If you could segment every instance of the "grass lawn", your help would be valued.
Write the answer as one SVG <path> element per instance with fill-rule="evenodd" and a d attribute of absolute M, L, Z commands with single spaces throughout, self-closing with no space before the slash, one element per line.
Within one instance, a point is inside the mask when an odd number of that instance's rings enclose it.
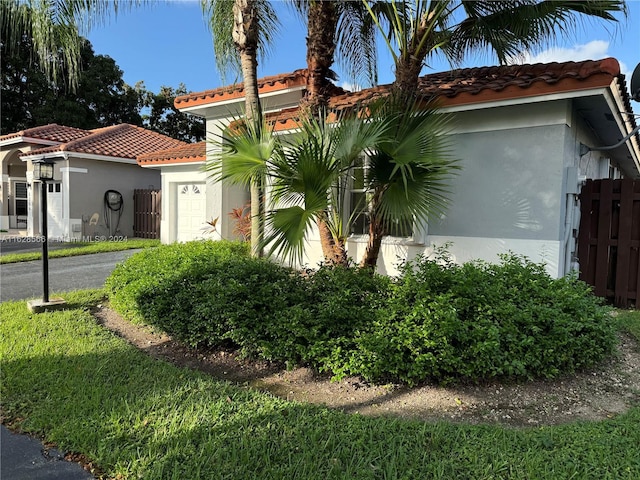
<path fill-rule="evenodd" d="M 53 250 L 49 250 L 49 258 L 57 258 L 119 251 L 154 247 L 160 245 L 160 241 L 151 239 L 130 239 L 132 240 L 114 241 L 103 241 L 87 243 L 76 243 L 70 244 L 78 246 L 65 246 L 64 248 Z M 40 260 L 42 257 L 42 251 L 37 252 L 15 253 L 0 256 L 0 264 L 4 264 Z"/>
<path fill-rule="evenodd" d="M 24 302 L 6 302 L 0 305 L 0 352 L 2 356 L 2 412 L 6 422 L 58 444 L 61 449 L 82 453 L 97 463 L 108 477 L 143 479 L 438 479 L 640 479 L 640 407 L 607 421 L 521 429 L 492 426 L 468 426 L 348 415 L 321 407 L 289 402 L 152 359 L 95 323 L 87 308 L 103 299 L 101 290 L 66 294 L 70 310 L 35 315 L 28 312 Z M 640 325 L 640 316 L 637 312 L 624 315 L 624 328 L 632 331 Z"/>

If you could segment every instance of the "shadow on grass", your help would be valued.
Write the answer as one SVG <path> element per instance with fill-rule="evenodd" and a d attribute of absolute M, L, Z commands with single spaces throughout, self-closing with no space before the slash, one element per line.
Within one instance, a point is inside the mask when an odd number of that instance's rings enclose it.
<path fill-rule="evenodd" d="M 3 363 L 3 409 L 8 419 L 24 418 L 23 429 L 42 433 L 62 448 L 83 453 L 112 475 L 148 478 L 307 478 L 488 478 L 497 477 L 528 478 L 636 478 L 640 471 L 639 454 L 640 436 L 638 411 L 609 422 L 527 430 L 436 424 L 345 415 L 332 410 L 285 401 L 150 358 L 100 330 L 77 328 L 73 336 L 95 352 L 74 353 L 76 344 L 62 352 L 33 353 L 11 358 Z"/>

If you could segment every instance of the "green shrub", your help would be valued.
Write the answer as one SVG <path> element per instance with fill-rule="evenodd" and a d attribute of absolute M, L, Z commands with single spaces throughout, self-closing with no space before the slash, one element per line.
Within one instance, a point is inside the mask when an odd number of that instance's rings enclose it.
<path fill-rule="evenodd" d="M 118 266 L 107 282 L 112 306 L 125 315 L 158 327 L 175 337 L 195 347 L 210 347 L 228 344 L 242 349 L 246 355 L 292 363 L 306 363 L 322 368 L 322 358 L 331 351 L 336 343 L 351 342 L 358 327 L 371 321 L 378 307 L 377 298 L 388 289 L 389 279 L 352 268 L 324 268 L 305 276 L 267 260 L 248 257 L 244 248 L 222 242 L 195 242 L 166 246 L 156 251 L 137 254 Z"/>
<path fill-rule="evenodd" d="M 107 283 L 112 305 L 126 315 L 156 326 L 194 347 L 229 345 L 240 349 L 247 355 L 294 364 L 306 364 L 338 376 L 359 375 L 372 381 L 389 380 L 413 384 L 429 380 L 439 381 L 547 377 L 593 365 L 611 352 L 614 345 L 614 328 L 599 299 L 593 296 L 588 286 L 572 276 L 553 280 L 542 266 L 512 255 L 504 256 L 499 264 L 475 262 L 455 266 L 441 251 L 435 259 L 421 257 L 403 266 L 396 280 L 353 268 L 325 268 L 302 274 L 263 259 L 249 258 L 245 245 L 223 242 L 197 242 L 167 246 L 136 254 L 116 269 Z"/>
<path fill-rule="evenodd" d="M 168 300 L 169 286 L 186 279 L 198 279 L 218 262 L 224 259 L 240 256 L 245 258 L 249 253 L 246 243 L 222 241 L 195 241 L 179 244 L 163 245 L 154 249 L 139 252 L 117 266 L 105 284 L 112 305 L 123 314 L 136 321 L 146 321 L 145 316 L 140 309 L 140 303 L 143 298 L 148 299 L 152 298 L 161 303 Z"/>
<path fill-rule="evenodd" d="M 614 329 L 600 300 L 591 294 L 591 288 L 573 276 L 553 280 L 545 271 L 544 266 L 513 255 L 504 255 L 499 264 L 472 262 L 459 266 L 421 258 L 404 266 L 385 310 L 372 327 L 358 337 L 356 350 L 352 351 L 342 367 L 333 367 L 341 374 L 359 373 L 370 379 L 393 378 L 411 384 L 430 379 L 440 380 L 467 379 L 555 377 L 562 372 L 569 372 L 595 364 L 612 351 L 615 342 Z"/>

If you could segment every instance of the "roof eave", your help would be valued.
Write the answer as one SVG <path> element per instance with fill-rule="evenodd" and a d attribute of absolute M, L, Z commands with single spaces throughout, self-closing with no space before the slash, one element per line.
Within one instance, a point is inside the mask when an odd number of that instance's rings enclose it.
<path fill-rule="evenodd" d="M 36 144 L 49 146 L 58 145 L 62 142 L 41 139 L 33 137 L 28 137 L 20 136 L 18 137 L 14 137 L 2 140 L 0 140 L 0 147 L 3 146 L 14 145 L 19 143 Z"/>
<path fill-rule="evenodd" d="M 138 161 L 138 165 L 144 168 L 156 168 L 177 166 L 192 165 L 204 165 L 207 161 L 203 159 L 192 160 L 190 159 L 186 160 L 180 159 L 162 159 L 164 160 L 152 161 L 154 162 L 148 161 L 142 162 Z"/>
<path fill-rule="evenodd" d="M 23 161 L 31 160 L 32 161 L 36 161 L 47 158 L 58 158 L 67 159 L 76 158 L 81 159 L 105 161 L 117 163 L 137 164 L 136 160 L 131 158 L 86 153 L 69 151 L 59 151 L 57 152 L 50 152 L 32 155 L 24 155 L 20 157 Z"/>
<path fill-rule="evenodd" d="M 197 102 L 185 102 L 185 106 L 176 106 L 179 111 L 204 118 L 220 118 L 236 116 L 240 113 L 244 105 L 245 99 L 244 95 L 223 100 L 207 99 L 200 100 Z M 260 94 L 261 102 L 268 103 L 268 99 L 306 90 L 306 85 L 298 85 Z M 211 115 L 215 111 L 219 111 L 218 115 Z"/>

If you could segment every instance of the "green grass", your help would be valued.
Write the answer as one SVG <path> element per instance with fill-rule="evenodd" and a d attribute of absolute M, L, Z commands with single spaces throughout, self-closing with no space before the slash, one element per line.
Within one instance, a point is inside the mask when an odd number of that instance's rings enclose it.
<path fill-rule="evenodd" d="M 0 306 L 0 352 L 2 356 L 1 398 L 4 418 L 21 429 L 41 435 L 64 449 L 82 453 L 98 464 L 109 477 L 155 479 L 450 479 L 592 479 L 640 479 L 640 407 L 608 421 L 579 423 L 553 427 L 519 429 L 494 426 L 468 426 L 348 415 L 321 407 L 289 402 L 152 359 L 96 324 L 87 308 L 103 299 L 101 290 L 65 294 L 70 310 L 35 315 L 28 312 L 23 302 L 6 302 Z"/>
<path fill-rule="evenodd" d="M 640 310 L 617 310 L 616 320 L 619 328 L 624 331 L 634 336 L 635 338 L 640 339 Z"/>
<path fill-rule="evenodd" d="M 58 258 L 100 253 L 113 252 L 134 249 L 139 249 L 155 247 L 160 245 L 160 240 L 144 239 L 130 239 L 132 240 L 114 241 L 103 241 L 88 243 L 73 243 L 74 247 L 66 247 L 54 250 L 49 250 L 49 258 Z M 42 251 L 37 252 L 15 253 L 0 256 L 0 264 L 14 263 L 38 260 L 42 259 Z"/>

